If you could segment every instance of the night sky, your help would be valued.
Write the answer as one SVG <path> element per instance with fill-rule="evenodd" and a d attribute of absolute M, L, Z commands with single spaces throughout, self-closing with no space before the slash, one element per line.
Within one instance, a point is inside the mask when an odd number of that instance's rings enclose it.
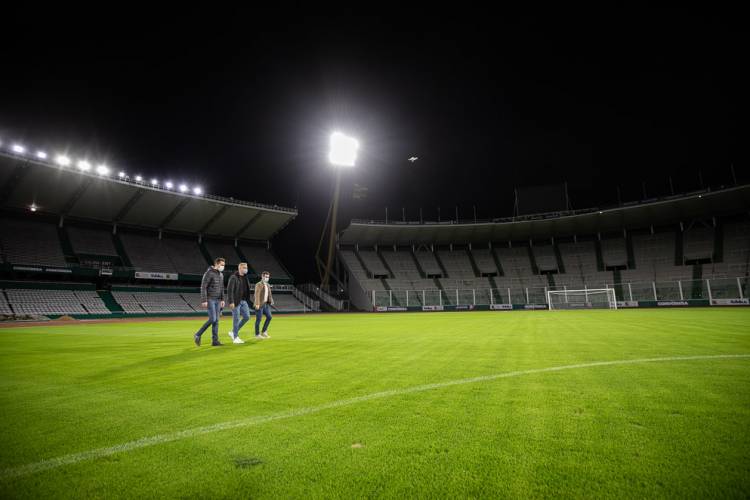
<path fill-rule="evenodd" d="M 460 218 L 486 218 L 512 215 L 514 187 L 568 182 L 573 209 L 614 204 L 619 184 L 623 200 L 642 199 L 643 181 L 648 195 L 669 194 L 669 176 L 678 192 L 700 188 L 699 171 L 706 186 L 731 185 L 731 163 L 740 182 L 748 182 L 747 145 L 739 143 L 739 92 L 746 89 L 746 35 L 737 15 L 681 11 L 560 12 L 538 17 L 508 13 L 500 17 L 479 11 L 434 18 L 423 12 L 373 13 L 369 16 L 291 18 L 286 15 L 231 11 L 209 18 L 196 11 L 190 15 L 115 23 L 116 13 L 97 22 L 61 23 L 58 19 L 4 20 L 3 55 L 0 77 L 0 138 L 54 151 L 65 149 L 135 174 L 200 184 L 212 194 L 299 208 L 302 214 L 273 241 L 277 253 L 299 281 L 315 279 L 313 257 L 331 196 L 334 172 L 327 162 L 328 137 L 335 129 L 357 137 L 362 145 L 357 167 L 344 175 L 341 218 L 384 218 L 386 205 L 391 218 L 417 219 L 422 206 L 425 219 L 453 219 L 458 205 Z M 364 200 L 351 197 L 354 183 L 368 187 Z"/>

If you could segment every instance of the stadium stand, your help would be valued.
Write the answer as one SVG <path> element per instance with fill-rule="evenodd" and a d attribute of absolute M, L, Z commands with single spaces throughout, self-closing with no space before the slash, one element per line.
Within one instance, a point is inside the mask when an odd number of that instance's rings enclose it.
<path fill-rule="evenodd" d="M 188 274 L 203 274 L 209 265 L 202 253 L 196 240 L 169 238 L 164 238 L 162 241 L 162 247 L 166 252 L 174 267 L 179 273 Z"/>
<path fill-rule="evenodd" d="M 488 248 L 473 248 L 471 251 L 472 255 L 480 273 L 486 275 L 491 275 L 496 276 L 500 274 L 493 256 L 492 250 Z"/>
<path fill-rule="evenodd" d="M 212 260 L 216 258 L 221 257 L 225 259 L 228 266 L 236 266 L 241 260 L 233 243 L 223 241 L 211 240 L 204 240 L 205 246 Z"/>
<path fill-rule="evenodd" d="M 714 229 L 710 227 L 699 225 L 685 230 L 683 234 L 683 255 L 684 261 L 691 261 L 709 259 L 714 259 Z"/>
<path fill-rule="evenodd" d="M 431 250 L 427 248 L 420 248 L 414 253 L 419 264 L 426 276 L 434 276 L 438 277 L 443 275 L 443 272 L 435 256 Z"/>
<path fill-rule="evenodd" d="M 359 254 L 368 272 L 371 277 L 390 277 L 390 274 L 382 261 L 376 251 L 367 249 L 365 250 L 359 250 Z"/>
<path fill-rule="evenodd" d="M 0 245 L 3 256 L 3 261 L 8 263 L 57 267 L 66 267 L 66 260 L 60 244 L 57 228 L 55 224 L 27 219 L 4 218 L 0 218 Z"/>
<path fill-rule="evenodd" d="M 122 307 L 126 313 L 191 313 L 196 311 L 183 298 L 180 293 L 175 292 L 171 293 L 167 292 L 113 291 L 112 294 L 115 299 Z"/>
<path fill-rule="evenodd" d="M 265 247 L 244 244 L 239 248 L 243 255 L 248 259 L 248 263 L 251 268 L 259 274 L 263 271 L 267 271 L 271 273 L 272 278 L 277 279 L 291 279 L 291 277 L 284 267 L 279 262 L 270 250 Z"/>
<path fill-rule="evenodd" d="M 600 243 L 601 245 L 603 263 L 605 267 L 618 267 L 627 266 L 628 260 L 625 238 L 619 237 L 615 238 L 610 238 L 602 239 Z"/>
<path fill-rule="evenodd" d="M 460 250 L 446 251 L 438 251 L 438 256 L 440 259 L 447 274 L 446 278 L 461 279 L 472 279 L 476 277 L 470 260 L 468 254 L 465 250 Z"/>
<path fill-rule="evenodd" d="M 599 272 L 597 269 L 595 243 L 591 241 L 581 241 L 577 242 L 562 242 L 558 246 L 565 270 L 565 274 L 559 274 L 554 277 L 556 286 L 576 289 L 591 288 L 603 288 L 614 283 L 614 278 L 612 272 Z"/>
<path fill-rule="evenodd" d="M 49 289 L 6 289 L 5 294 L 15 314 L 42 315 L 85 314 L 109 314 L 109 310 L 94 291 L 89 292 L 69 290 Z"/>
<path fill-rule="evenodd" d="M 0 290 L 0 315 L 8 316 L 13 315 L 13 311 L 10 305 L 7 300 L 6 296 L 3 290 Z"/>
<path fill-rule="evenodd" d="M 156 233 L 152 235 L 147 235 L 132 233 L 120 232 L 119 237 L 128 256 L 134 268 L 139 271 L 151 272 L 155 272 L 178 273 Z"/>
<path fill-rule="evenodd" d="M 540 245 L 533 245 L 532 249 L 538 270 L 541 271 L 558 271 L 558 265 L 553 246 L 549 244 L 542 244 Z"/>
<path fill-rule="evenodd" d="M 118 253 L 114 245 L 111 230 L 86 228 L 71 226 L 67 226 L 66 230 L 74 252 L 80 254 L 117 257 Z"/>

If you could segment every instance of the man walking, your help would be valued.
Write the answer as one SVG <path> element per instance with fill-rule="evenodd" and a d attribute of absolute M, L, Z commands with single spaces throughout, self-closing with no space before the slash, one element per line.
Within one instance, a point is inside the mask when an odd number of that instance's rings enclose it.
<path fill-rule="evenodd" d="M 272 292 L 269 284 L 270 274 L 268 271 L 263 271 L 261 275 L 261 280 L 255 285 L 254 304 L 256 312 L 255 335 L 256 339 L 263 339 L 270 338 L 267 331 L 272 318 L 271 307 L 273 304 Z M 266 316 L 262 332 L 259 329 L 262 316 Z"/>
<path fill-rule="evenodd" d="M 219 325 L 219 318 L 221 314 L 221 310 L 225 304 L 223 298 L 224 289 L 223 272 L 225 265 L 225 259 L 221 258 L 216 258 L 212 267 L 210 266 L 203 276 L 201 286 L 201 305 L 207 308 L 208 314 L 208 319 L 202 326 L 194 336 L 194 341 L 197 346 L 201 346 L 201 336 L 210 325 L 212 329 L 212 346 L 222 346 L 218 339 Z"/>
<path fill-rule="evenodd" d="M 239 335 L 240 330 L 250 318 L 250 310 L 249 306 L 250 298 L 250 285 L 247 277 L 248 267 L 247 263 L 239 263 L 237 271 L 230 277 L 227 287 L 227 300 L 232 311 L 233 323 L 233 329 L 228 333 L 234 344 L 243 344 L 244 342 Z"/>

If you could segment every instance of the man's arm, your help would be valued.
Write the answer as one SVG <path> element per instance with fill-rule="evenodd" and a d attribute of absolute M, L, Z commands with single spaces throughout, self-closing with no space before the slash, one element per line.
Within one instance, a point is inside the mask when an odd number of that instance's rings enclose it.
<path fill-rule="evenodd" d="M 203 276 L 201 284 L 201 303 L 207 303 L 207 288 L 209 280 L 210 280 L 209 271 L 206 271 Z"/>
<path fill-rule="evenodd" d="M 228 282 L 227 287 L 227 298 L 230 306 L 232 309 L 237 301 L 235 300 L 236 290 L 238 284 L 238 280 L 237 280 L 235 275 L 231 275 Z"/>

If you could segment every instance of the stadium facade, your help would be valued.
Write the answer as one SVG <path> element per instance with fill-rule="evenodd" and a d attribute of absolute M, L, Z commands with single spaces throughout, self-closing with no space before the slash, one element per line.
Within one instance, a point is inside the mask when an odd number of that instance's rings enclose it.
<path fill-rule="evenodd" d="M 748 265 L 750 261 L 750 185 L 713 190 L 705 190 L 623 204 L 612 207 L 548 213 L 482 221 L 419 222 L 355 220 L 338 235 L 337 276 L 358 309 L 381 311 L 493 309 L 547 309 L 549 290 L 583 290 L 584 300 L 570 300 L 570 307 L 598 307 L 596 301 L 586 300 L 586 290 L 614 289 L 618 307 L 748 305 Z M 566 302 L 567 294 L 554 294 Z"/>
<path fill-rule="evenodd" d="M 202 314 L 198 287 L 203 273 L 216 257 L 225 257 L 230 273 L 240 261 L 249 262 L 252 279 L 265 269 L 272 273 L 277 309 L 282 312 L 303 312 L 319 310 L 320 303 L 294 286 L 294 279 L 272 251 L 271 239 L 298 216 L 295 209 L 261 204 L 203 194 L 201 190 L 162 185 L 147 179 L 105 174 L 103 169 L 83 168 L 18 152 L 0 152 L 0 275 L 0 314 L 9 317 L 61 316 L 86 317 L 104 317 Z"/>

